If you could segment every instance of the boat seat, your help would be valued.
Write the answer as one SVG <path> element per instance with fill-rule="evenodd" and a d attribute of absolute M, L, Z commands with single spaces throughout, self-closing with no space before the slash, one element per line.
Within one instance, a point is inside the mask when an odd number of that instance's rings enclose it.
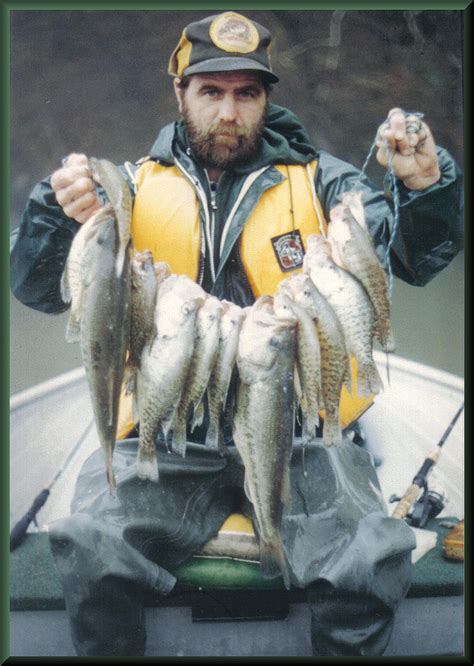
<path fill-rule="evenodd" d="M 146 599 L 149 606 L 173 606 L 192 605 L 197 591 L 210 590 L 215 594 L 220 590 L 231 596 L 241 594 L 245 597 L 247 606 L 252 605 L 252 599 L 259 600 L 267 596 L 271 604 L 284 597 L 293 602 L 304 600 L 304 591 L 293 588 L 288 592 L 284 589 L 282 579 L 266 579 L 261 576 L 258 562 L 252 560 L 256 555 L 254 536 L 250 521 L 243 516 L 233 515 L 224 524 L 218 537 L 207 544 L 202 553 L 173 570 L 178 582 L 169 596 Z M 11 610 L 57 610 L 65 608 L 60 580 L 49 546 L 48 534 L 43 532 L 27 533 L 25 540 L 10 556 L 10 582 Z M 407 597 L 435 597 L 463 595 L 463 561 L 446 560 L 443 554 L 442 541 L 449 531 L 445 524 L 458 522 L 456 518 L 436 518 L 428 524 L 427 529 L 438 533 L 437 545 L 414 564 L 412 583 Z M 225 547 L 233 540 L 234 546 L 231 554 Z"/>

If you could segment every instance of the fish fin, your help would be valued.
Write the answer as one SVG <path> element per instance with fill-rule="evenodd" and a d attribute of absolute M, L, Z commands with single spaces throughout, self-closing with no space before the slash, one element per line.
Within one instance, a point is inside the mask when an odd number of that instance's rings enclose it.
<path fill-rule="evenodd" d="M 132 418 L 135 423 L 138 423 L 140 419 L 140 412 L 138 404 L 138 397 L 137 393 L 133 393 L 132 404 Z"/>
<path fill-rule="evenodd" d="M 346 362 L 343 379 L 343 382 L 350 393 L 352 393 L 352 369 L 351 362 L 349 356 L 346 356 Z"/>
<path fill-rule="evenodd" d="M 191 427 L 191 431 L 194 431 L 195 428 L 201 426 L 204 420 L 204 403 L 202 398 L 193 411 L 193 419 Z"/>
<path fill-rule="evenodd" d="M 281 492 L 280 495 L 281 502 L 288 508 L 290 506 L 291 498 L 291 492 L 290 471 L 288 466 L 283 475 Z"/>
<path fill-rule="evenodd" d="M 75 343 L 80 342 L 80 333 L 81 329 L 80 325 L 80 321 L 75 315 L 72 311 L 71 311 L 66 327 L 65 339 L 69 343 Z"/>
<path fill-rule="evenodd" d="M 341 429 L 338 415 L 331 417 L 326 416 L 323 426 L 323 442 L 326 447 L 335 446 L 340 446 L 342 443 L 342 433 Z"/>
<path fill-rule="evenodd" d="M 133 394 L 136 392 L 137 374 L 137 369 L 135 365 L 129 362 L 127 362 L 124 369 L 123 383 L 125 387 L 125 395 Z"/>
<path fill-rule="evenodd" d="M 279 535 L 274 540 L 270 541 L 261 539 L 260 544 L 260 566 L 263 577 L 268 578 L 274 578 L 282 575 L 285 587 L 288 591 L 290 588 L 290 580 L 288 568 L 281 539 Z"/>
<path fill-rule="evenodd" d="M 366 397 L 372 394 L 377 394 L 383 390 L 383 383 L 374 362 L 370 362 L 360 363 L 358 369 L 358 391 L 361 396 Z"/>
<path fill-rule="evenodd" d="M 253 504 L 253 500 L 250 492 L 250 488 L 248 483 L 247 476 L 245 476 L 244 485 L 244 490 L 247 497 L 249 501 Z"/>
<path fill-rule="evenodd" d="M 66 264 L 60 280 L 60 292 L 62 300 L 66 303 L 70 303 L 72 299 L 72 296 L 69 283 L 68 269 L 68 265 L 66 261 Z"/>
<path fill-rule="evenodd" d="M 172 442 L 171 447 L 172 451 L 179 454 L 184 458 L 186 453 L 186 421 L 176 420 L 174 424 L 172 436 Z"/>
<path fill-rule="evenodd" d="M 390 387 L 390 371 L 389 354 L 390 353 L 386 352 L 386 368 L 387 382 Z"/>

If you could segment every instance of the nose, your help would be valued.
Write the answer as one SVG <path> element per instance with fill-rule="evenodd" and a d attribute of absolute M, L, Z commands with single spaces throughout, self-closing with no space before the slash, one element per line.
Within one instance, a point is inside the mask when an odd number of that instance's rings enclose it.
<path fill-rule="evenodd" d="M 237 118 L 237 104 L 234 96 L 229 94 L 224 96 L 221 102 L 219 110 L 219 120 L 226 122 L 235 122 Z"/>

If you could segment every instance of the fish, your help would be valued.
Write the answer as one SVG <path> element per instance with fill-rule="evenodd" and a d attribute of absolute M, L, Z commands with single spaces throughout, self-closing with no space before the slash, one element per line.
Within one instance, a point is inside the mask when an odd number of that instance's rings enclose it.
<path fill-rule="evenodd" d="M 158 481 L 159 477 L 155 440 L 160 431 L 165 435 L 165 441 L 179 403 L 192 358 L 194 346 L 196 313 L 205 300 L 205 293 L 202 288 L 185 275 L 176 275 L 172 274 L 159 284 L 155 315 L 156 334 L 150 342 L 144 346 L 137 375 L 136 402 L 140 425 L 137 458 L 137 473 L 140 478 Z"/>
<path fill-rule="evenodd" d="M 192 358 L 181 399 L 177 409 L 173 425 L 172 450 L 184 457 L 186 452 L 186 428 L 191 409 L 193 418 L 191 426 L 192 430 L 203 421 L 204 412 L 202 400 L 206 391 L 212 371 L 216 362 L 218 352 L 220 332 L 220 322 L 224 308 L 219 299 L 214 296 L 206 295 L 205 300 L 198 312 L 196 317 L 194 347 Z M 198 411 L 198 406 L 202 407 Z"/>
<path fill-rule="evenodd" d="M 107 161 L 91 158 L 90 162 L 96 181 L 102 184 L 110 202 L 96 212 L 81 228 L 74 238 L 61 282 L 62 293 L 71 300 L 71 312 L 66 335 L 68 341 L 79 341 L 90 394 L 96 427 L 105 458 L 107 480 L 111 495 L 115 494 L 116 481 L 112 462 L 117 430 L 119 403 L 130 332 L 131 302 L 131 274 L 130 251 L 131 196 L 126 182 L 119 169 Z M 119 272 L 117 272 L 118 258 L 123 251 Z M 125 241 L 125 252 L 121 247 Z"/>
<path fill-rule="evenodd" d="M 107 195 L 109 201 L 113 207 L 115 212 L 117 225 L 118 241 L 119 245 L 116 256 L 116 274 L 118 278 L 121 273 L 130 242 L 131 234 L 131 220 L 133 203 L 129 188 L 127 183 L 119 168 L 108 160 L 99 159 L 92 157 L 88 160 L 93 180 L 103 187 Z M 121 186 L 117 186 L 119 182 Z"/>
<path fill-rule="evenodd" d="M 285 586 L 289 589 L 290 584 L 289 573 L 280 532 L 283 508 L 290 505 L 291 493 L 289 472 L 293 441 L 294 417 L 294 370 L 296 355 L 295 331 L 296 319 L 293 315 L 277 317 L 273 309 L 273 297 L 261 296 L 247 311 L 240 334 L 237 357 L 237 365 L 240 379 L 233 425 L 233 437 L 245 468 L 245 491 L 255 510 L 260 552 L 260 567 L 263 576 L 271 578 L 282 574 Z"/>
<path fill-rule="evenodd" d="M 347 351 L 356 357 L 358 364 L 358 391 L 360 395 L 366 397 L 370 395 L 379 393 L 384 387 L 373 358 L 373 341 L 375 329 L 375 311 L 368 295 L 362 284 L 349 272 L 339 266 L 333 261 L 330 243 L 323 236 L 311 235 L 307 238 L 308 249 L 303 262 L 303 271 L 308 274 L 319 291 L 329 302 L 333 308 L 343 328 Z"/>
<path fill-rule="evenodd" d="M 216 362 L 209 381 L 207 392 L 209 415 L 209 423 L 204 444 L 211 449 L 221 450 L 223 445 L 220 423 L 220 416 L 225 407 L 230 383 L 237 356 L 237 351 L 240 332 L 245 315 L 244 309 L 227 300 L 222 300 L 223 312 L 221 320 L 218 350 Z"/>
<path fill-rule="evenodd" d="M 274 310 L 277 316 L 291 313 L 297 318 L 296 337 L 296 369 L 298 380 L 295 384 L 303 417 L 303 437 L 307 442 L 316 436 L 316 429 L 319 425 L 319 411 L 322 406 L 322 389 L 321 356 L 320 345 L 317 330 L 312 317 L 306 310 L 284 293 L 284 289 L 280 288 L 274 299 Z"/>
<path fill-rule="evenodd" d="M 320 347 L 321 385 L 322 400 L 321 405 L 324 409 L 324 419 L 322 437 L 324 446 L 340 446 L 342 442 L 342 435 L 339 412 L 340 396 L 344 382 L 351 391 L 351 374 L 350 359 L 346 347 L 343 328 L 333 308 L 316 287 L 308 274 L 301 273 L 292 276 L 282 281 L 279 286 L 279 290 L 287 294 L 297 305 L 305 310 L 314 322 Z"/>
<path fill-rule="evenodd" d="M 156 333 L 156 328 L 154 315 L 155 311 L 159 283 L 170 274 L 170 269 L 168 264 L 164 262 L 154 263 L 152 252 L 148 250 L 141 253 L 136 252 L 131 261 L 131 325 L 129 349 L 129 355 L 126 366 L 126 376 L 124 380 L 127 395 L 135 392 L 136 375 L 144 346 L 151 341 Z"/>
<path fill-rule="evenodd" d="M 328 227 L 328 237 L 333 249 L 336 248 L 338 259 L 337 263 L 356 277 L 364 286 L 372 302 L 376 315 L 376 336 L 385 352 L 393 352 L 395 348 L 394 336 L 391 324 L 388 279 L 377 255 L 371 238 L 367 231 L 363 228 L 352 213 L 350 206 L 342 203 L 330 211 L 331 222 Z"/>

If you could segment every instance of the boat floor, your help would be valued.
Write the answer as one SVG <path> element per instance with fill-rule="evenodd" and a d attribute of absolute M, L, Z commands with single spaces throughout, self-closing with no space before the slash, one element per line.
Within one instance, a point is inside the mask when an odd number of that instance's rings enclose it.
<path fill-rule="evenodd" d="M 168 608 L 147 608 L 146 613 L 147 641 L 145 656 L 197 657 L 201 656 L 286 657 L 312 657 L 310 638 L 310 612 L 306 603 L 291 604 L 288 617 L 282 620 L 262 621 L 193 622 L 190 607 Z M 383 656 L 390 657 L 464 655 L 463 608 L 463 596 L 404 599 L 396 614 L 393 633 Z M 11 613 L 10 626 L 10 656 L 76 656 L 70 637 L 68 619 L 65 611 L 24 611 Z"/>
<path fill-rule="evenodd" d="M 82 436 L 83 443 L 55 484 L 50 499 L 39 515 L 40 526 L 67 515 L 77 474 L 87 456 L 97 448 L 97 437 L 91 424 L 91 407 L 83 371 L 78 370 L 12 398 L 11 406 L 11 525 L 31 506 L 33 498 L 52 478 Z M 367 447 L 374 457 L 383 495 L 387 503 L 391 494 L 404 492 L 426 457 L 431 453 L 463 399 L 464 384 L 461 378 L 395 356 L 391 358 L 391 383 L 361 419 Z M 293 603 L 286 619 L 267 621 L 194 622 L 191 607 L 155 607 L 147 609 L 147 656 L 311 656 L 309 608 L 304 603 Z M 404 599 L 396 614 L 394 632 L 383 656 L 462 655 L 464 650 L 463 620 L 464 600 L 462 595 Z M 10 656 L 74 656 L 66 612 L 61 610 L 12 611 L 10 621 Z M 464 517 L 464 418 L 460 418 L 443 450 L 442 457 L 430 476 L 430 488 L 442 489 L 449 500 L 440 516 Z M 376 352 L 375 357 L 382 375 L 385 371 L 385 355 Z"/>

